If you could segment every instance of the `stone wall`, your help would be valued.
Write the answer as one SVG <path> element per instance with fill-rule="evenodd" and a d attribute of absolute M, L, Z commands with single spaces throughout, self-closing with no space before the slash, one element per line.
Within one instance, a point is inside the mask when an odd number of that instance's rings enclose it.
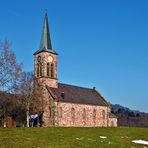
<path fill-rule="evenodd" d="M 113 120 L 113 118 L 110 119 L 109 117 L 110 109 L 108 106 L 103 106 L 89 105 L 72 103 L 60 102 L 56 102 L 52 97 L 46 88 L 43 92 L 44 107 L 43 118 L 42 116 L 43 121 L 43 125 L 44 127 L 51 126 L 65 126 L 84 127 L 105 127 L 113 125 L 113 121 L 115 122 L 114 125 L 116 125 L 116 119 Z"/>
<path fill-rule="evenodd" d="M 57 115 L 55 119 L 55 125 L 58 126 L 72 126 L 95 127 L 107 127 L 109 123 L 108 124 L 109 120 L 108 112 L 109 108 L 106 106 L 102 106 L 88 105 L 80 104 L 68 103 L 58 102 L 56 106 L 56 109 Z M 73 112 L 73 108 L 74 110 L 74 115 Z M 85 111 L 85 116 L 84 114 Z"/>
<path fill-rule="evenodd" d="M 46 88 L 43 92 L 43 96 L 44 102 L 43 110 L 44 110 L 42 118 L 43 122 L 43 125 L 44 127 L 53 126 L 55 125 L 55 116 L 57 116 L 56 113 L 56 103 Z"/>
<path fill-rule="evenodd" d="M 35 55 L 34 58 L 34 68 L 35 78 L 38 78 L 41 83 L 43 83 L 48 86 L 51 87 L 57 88 L 58 87 L 57 76 L 57 55 L 53 53 L 47 52 L 42 52 L 40 53 Z M 37 70 L 38 58 L 40 55 L 41 59 L 40 63 L 42 66 L 42 76 L 37 77 Z M 47 63 L 49 63 L 53 64 L 53 75 L 52 79 L 50 76 L 47 76 Z M 51 59 L 52 56 L 52 61 Z"/>
<path fill-rule="evenodd" d="M 70 126 L 79 127 L 117 127 L 117 118 L 109 118 L 110 108 L 107 106 L 99 106 L 91 105 L 79 104 L 71 103 L 59 102 L 55 102 L 49 94 L 50 93 L 46 92 L 46 98 L 48 98 L 49 99 L 47 104 L 46 104 L 44 108 L 43 119 L 44 124 L 43 125 L 44 127 L 51 126 L 62 126 L 66 127 Z"/>
<path fill-rule="evenodd" d="M 112 127 L 117 127 L 117 118 L 109 118 L 109 125 L 107 126 Z"/>

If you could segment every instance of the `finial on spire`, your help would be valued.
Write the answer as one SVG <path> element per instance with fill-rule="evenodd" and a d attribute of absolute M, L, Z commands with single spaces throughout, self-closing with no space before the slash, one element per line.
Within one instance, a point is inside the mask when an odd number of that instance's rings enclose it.
<path fill-rule="evenodd" d="M 51 40 L 50 37 L 50 33 L 49 29 L 48 20 L 47 9 L 46 11 L 44 21 L 42 34 L 41 39 L 40 46 L 40 50 L 44 49 L 45 50 L 52 50 Z"/>

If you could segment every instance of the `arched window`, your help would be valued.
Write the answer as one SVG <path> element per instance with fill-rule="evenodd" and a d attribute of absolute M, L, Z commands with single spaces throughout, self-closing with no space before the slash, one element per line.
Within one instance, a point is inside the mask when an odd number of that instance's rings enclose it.
<path fill-rule="evenodd" d="M 95 122 L 96 116 L 96 110 L 94 108 L 93 113 L 93 119 Z"/>
<path fill-rule="evenodd" d="M 103 119 L 105 119 L 105 109 L 104 111 L 103 109 L 102 114 Z"/>
<path fill-rule="evenodd" d="M 59 110 L 59 118 L 62 118 L 62 107 L 60 107 Z"/>
<path fill-rule="evenodd" d="M 42 64 L 40 62 L 39 67 L 39 76 L 42 76 Z"/>
<path fill-rule="evenodd" d="M 47 70 L 46 68 L 47 72 L 47 76 L 49 76 L 49 63 L 47 63 Z"/>
<path fill-rule="evenodd" d="M 75 109 L 73 108 L 71 108 L 71 116 L 73 123 L 75 120 Z"/>
<path fill-rule="evenodd" d="M 51 77 L 54 78 L 54 66 L 55 65 L 51 64 Z"/>
<path fill-rule="evenodd" d="M 84 108 L 82 112 L 82 117 L 84 121 L 86 118 L 86 109 Z"/>
<path fill-rule="evenodd" d="M 39 77 L 39 72 L 40 74 L 39 67 L 39 62 L 37 65 L 37 77 Z"/>

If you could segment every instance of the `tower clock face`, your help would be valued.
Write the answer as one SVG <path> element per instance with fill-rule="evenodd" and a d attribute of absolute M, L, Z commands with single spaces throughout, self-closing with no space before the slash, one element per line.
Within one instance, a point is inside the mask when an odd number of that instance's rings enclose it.
<path fill-rule="evenodd" d="M 53 57 L 51 56 L 48 57 L 48 62 L 52 62 L 53 61 Z"/>
<path fill-rule="evenodd" d="M 38 56 L 37 59 L 38 62 L 41 62 L 41 56 Z"/>

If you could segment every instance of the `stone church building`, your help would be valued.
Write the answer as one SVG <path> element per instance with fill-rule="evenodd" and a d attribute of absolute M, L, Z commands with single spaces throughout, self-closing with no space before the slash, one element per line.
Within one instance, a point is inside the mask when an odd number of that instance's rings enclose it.
<path fill-rule="evenodd" d="M 71 85 L 67 84 L 63 84 L 58 81 L 57 74 L 57 64 L 58 66 L 57 60 L 58 56 L 57 52 L 52 49 L 50 34 L 48 23 L 48 18 L 46 12 L 44 21 L 43 28 L 39 50 L 34 53 L 34 69 L 35 79 L 39 81 L 43 86 L 43 99 L 47 102 L 45 106 L 42 118 L 43 122 L 43 126 L 72 126 L 79 127 L 77 126 L 84 127 L 106 127 L 110 126 L 117 127 L 117 119 L 111 112 L 110 107 L 108 103 L 100 93 L 94 88 L 88 88 Z"/>

